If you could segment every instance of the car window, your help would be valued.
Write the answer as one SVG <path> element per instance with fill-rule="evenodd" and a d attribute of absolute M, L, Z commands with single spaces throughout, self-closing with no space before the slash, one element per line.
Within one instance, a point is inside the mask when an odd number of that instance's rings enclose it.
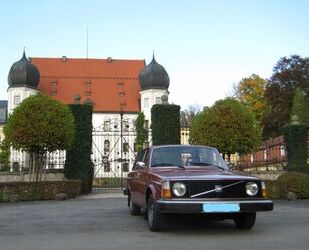
<path fill-rule="evenodd" d="M 144 159 L 143 160 L 143 161 L 147 167 L 149 165 L 150 153 L 149 151 L 151 150 L 146 150 Z"/>
<path fill-rule="evenodd" d="M 177 166 L 213 166 L 221 168 L 228 169 L 224 161 L 217 150 L 209 147 L 204 147 L 180 146 L 178 147 L 162 147 L 154 148 L 152 154 L 151 167 Z"/>
<path fill-rule="evenodd" d="M 134 162 L 134 164 L 132 170 L 136 170 L 135 166 L 136 168 L 136 163 L 139 162 L 144 162 L 144 158 L 146 150 L 141 150 L 143 151 L 139 152 Z"/>

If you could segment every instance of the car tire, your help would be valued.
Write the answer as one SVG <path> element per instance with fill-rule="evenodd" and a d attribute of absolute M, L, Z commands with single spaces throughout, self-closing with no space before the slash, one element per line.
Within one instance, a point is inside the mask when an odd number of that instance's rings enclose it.
<path fill-rule="evenodd" d="M 250 229 L 254 226 L 256 218 L 256 213 L 239 213 L 241 214 L 237 214 L 234 219 L 235 224 L 238 229 L 242 229 L 246 230 Z"/>
<path fill-rule="evenodd" d="M 163 228 L 163 214 L 158 212 L 155 207 L 154 204 L 154 200 L 152 195 L 150 195 L 147 202 L 147 218 L 149 230 L 155 232 L 161 231 Z"/>
<path fill-rule="evenodd" d="M 130 214 L 134 216 L 139 215 L 141 211 L 141 208 L 138 206 L 133 202 L 132 201 L 129 195 L 128 198 L 128 202 L 130 210 Z"/>

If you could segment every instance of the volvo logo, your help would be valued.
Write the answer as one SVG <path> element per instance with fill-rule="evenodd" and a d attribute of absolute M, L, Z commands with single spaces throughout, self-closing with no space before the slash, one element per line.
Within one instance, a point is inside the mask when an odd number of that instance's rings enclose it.
<path fill-rule="evenodd" d="M 223 190 L 221 185 L 215 185 L 215 192 L 222 192 L 222 190 Z"/>

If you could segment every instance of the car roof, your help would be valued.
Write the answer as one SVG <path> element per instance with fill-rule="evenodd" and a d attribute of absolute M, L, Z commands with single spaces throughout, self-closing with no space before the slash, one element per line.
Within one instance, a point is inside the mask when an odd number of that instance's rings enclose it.
<path fill-rule="evenodd" d="M 191 148 L 195 147 L 199 147 L 212 149 L 216 149 L 216 148 L 208 146 L 198 145 L 191 145 L 175 144 L 168 144 L 164 145 L 154 145 L 148 148 L 151 149 L 159 148 L 170 147 L 193 147 Z"/>

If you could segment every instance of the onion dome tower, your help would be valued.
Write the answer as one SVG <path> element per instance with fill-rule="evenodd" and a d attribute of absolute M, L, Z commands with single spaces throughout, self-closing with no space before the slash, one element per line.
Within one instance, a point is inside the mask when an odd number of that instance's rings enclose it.
<path fill-rule="evenodd" d="M 27 59 L 24 51 L 21 59 L 12 65 L 8 75 L 8 112 L 11 113 L 14 108 L 23 100 L 31 95 L 36 94 L 38 91 L 37 87 L 39 83 L 40 78 L 40 74 L 38 68 Z"/>
<path fill-rule="evenodd" d="M 145 120 L 151 121 L 151 107 L 155 104 L 161 104 L 162 102 L 161 96 L 169 94 L 168 89 L 170 81 L 168 74 L 163 66 L 156 62 L 154 54 L 152 60 L 139 74 L 139 82 L 141 90 L 140 92 L 141 96 L 141 110 L 145 116 Z"/>

